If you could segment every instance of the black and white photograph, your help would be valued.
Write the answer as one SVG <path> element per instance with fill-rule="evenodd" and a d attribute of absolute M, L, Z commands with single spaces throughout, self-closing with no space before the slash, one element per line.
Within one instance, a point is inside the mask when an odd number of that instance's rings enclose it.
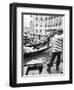
<path fill-rule="evenodd" d="M 64 26 L 64 17 L 65 19 L 64 15 L 60 14 L 61 15 L 57 14 L 51 14 L 51 13 L 48 15 L 40 14 L 42 15 L 38 14 L 27 14 L 23 13 L 22 16 L 23 23 L 21 24 L 23 24 L 22 31 L 23 29 L 22 33 L 23 31 L 22 35 L 23 33 L 22 40 L 22 52 L 23 56 L 22 61 L 22 73 L 25 77 L 26 74 L 27 76 L 31 75 L 36 76 L 36 75 L 51 74 L 62 74 L 64 73 L 63 60 L 63 40 L 64 36 L 63 38 Z"/>
<path fill-rule="evenodd" d="M 60 84 L 71 84 L 72 82 L 72 7 L 70 6 L 64 6 L 50 5 L 32 4 L 12 3 L 14 4 L 10 4 L 10 86 L 14 87 L 29 86 L 49 85 Z"/>

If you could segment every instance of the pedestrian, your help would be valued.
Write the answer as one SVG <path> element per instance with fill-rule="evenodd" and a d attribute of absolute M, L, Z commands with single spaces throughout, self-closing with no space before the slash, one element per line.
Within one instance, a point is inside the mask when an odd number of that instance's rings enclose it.
<path fill-rule="evenodd" d="M 51 72 L 51 68 L 55 59 L 56 55 L 57 57 L 56 66 L 56 70 L 58 73 L 60 61 L 61 59 L 61 55 L 63 48 L 63 30 L 58 30 L 57 32 L 51 40 L 50 43 L 51 41 L 50 45 L 52 52 L 51 60 L 48 64 L 48 69 L 47 70 L 50 74 Z"/>

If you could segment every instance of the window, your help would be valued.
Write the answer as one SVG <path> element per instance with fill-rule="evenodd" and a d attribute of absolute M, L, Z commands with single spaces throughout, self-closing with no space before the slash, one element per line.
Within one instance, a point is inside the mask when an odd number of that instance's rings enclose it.
<path fill-rule="evenodd" d="M 36 20 L 38 20 L 38 17 L 36 17 Z"/>
<path fill-rule="evenodd" d="M 44 19 L 47 20 L 47 17 Z"/>
<path fill-rule="evenodd" d="M 47 27 L 47 25 L 44 26 Z"/>
<path fill-rule="evenodd" d="M 56 23 L 56 26 L 58 26 L 58 23 Z"/>
<path fill-rule="evenodd" d="M 40 29 L 41 34 L 42 33 L 42 29 Z"/>
<path fill-rule="evenodd" d="M 42 25 L 39 26 L 42 27 Z"/>
<path fill-rule="evenodd" d="M 60 27 L 62 23 L 60 22 L 62 21 L 59 21 L 59 25 Z"/>
<path fill-rule="evenodd" d="M 56 16 L 53 17 L 56 18 Z"/>
<path fill-rule="evenodd" d="M 31 16 L 32 18 L 32 15 Z"/>
<path fill-rule="evenodd" d="M 47 26 L 50 27 L 50 25 Z"/>
<path fill-rule="evenodd" d="M 42 20 L 43 20 L 43 18 L 39 19 Z"/>
<path fill-rule="evenodd" d="M 32 23 L 32 21 L 29 22 Z"/>
<path fill-rule="evenodd" d="M 36 31 L 37 32 L 38 32 L 37 28 Z"/>
<path fill-rule="evenodd" d="M 50 19 L 54 18 L 52 17 L 54 16 L 50 16 Z"/>
<path fill-rule="evenodd" d="M 36 24 L 36 28 L 38 25 L 39 24 Z"/>
<path fill-rule="evenodd" d="M 47 33 L 46 29 L 45 31 L 45 35 Z"/>

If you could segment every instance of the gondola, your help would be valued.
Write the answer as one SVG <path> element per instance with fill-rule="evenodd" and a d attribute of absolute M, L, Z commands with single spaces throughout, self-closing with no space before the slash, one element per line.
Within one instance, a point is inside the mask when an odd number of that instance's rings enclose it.
<path fill-rule="evenodd" d="M 37 51 L 26 53 L 24 51 L 24 58 L 29 57 L 31 57 L 39 54 L 48 49 L 48 47 L 42 49 L 41 48 L 36 50 Z"/>

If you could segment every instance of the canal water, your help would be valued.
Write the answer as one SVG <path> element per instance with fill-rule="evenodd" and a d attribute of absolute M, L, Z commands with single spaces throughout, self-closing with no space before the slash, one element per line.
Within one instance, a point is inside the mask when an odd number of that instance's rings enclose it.
<path fill-rule="evenodd" d="M 36 60 L 36 61 L 41 59 L 42 58 L 43 59 L 44 58 L 46 62 L 47 60 L 50 61 L 50 55 L 51 57 L 50 53 L 50 49 L 48 49 L 44 51 L 33 56 L 24 58 L 23 63 L 23 64 L 27 64 L 26 63 L 32 60 Z"/>
<path fill-rule="evenodd" d="M 52 50 L 48 49 L 34 56 L 29 57 L 25 58 L 24 57 L 23 64 L 24 65 L 28 63 L 28 64 L 31 63 L 29 64 L 34 63 L 43 63 L 43 69 L 41 75 L 44 74 L 49 74 L 47 71 L 47 67 L 48 69 L 47 64 L 48 63 L 49 63 L 51 59 L 51 55 L 50 51 Z M 53 64 L 53 65 L 51 69 L 51 73 L 53 74 L 57 73 L 56 70 L 56 66 L 55 61 L 56 63 L 56 57 Z M 59 73 L 63 72 L 63 62 L 61 61 L 59 68 Z M 29 72 L 29 75 L 34 75 L 38 74 L 39 71 L 37 71 L 33 70 Z M 24 72 L 25 74 L 27 69 L 28 68 L 23 68 L 25 69 Z"/>

